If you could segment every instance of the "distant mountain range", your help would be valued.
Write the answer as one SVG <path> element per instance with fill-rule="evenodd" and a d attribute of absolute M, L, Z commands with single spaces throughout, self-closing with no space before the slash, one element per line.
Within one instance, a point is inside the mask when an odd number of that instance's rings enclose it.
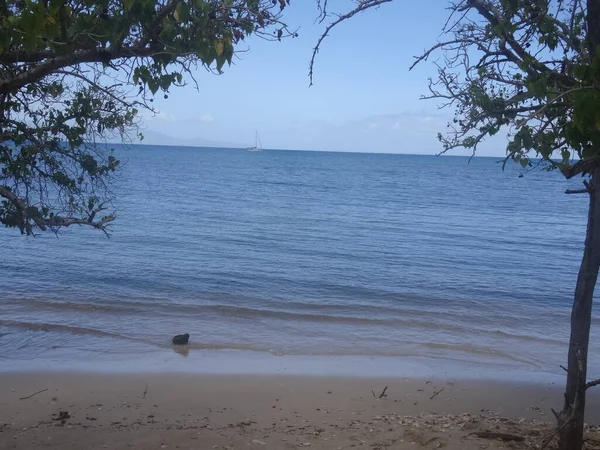
<path fill-rule="evenodd" d="M 202 147 L 225 148 L 245 148 L 247 145 L 233 142 L 215 141 L 199 138 L 187 139 L 183 139 L 170 136 L 155 131 L 147 130 L 143 130 L 142 134 L 144 137 L 143 141 L 133 143 L 139 143 L 147 145 L 156 145 L 179 146 Z"/>

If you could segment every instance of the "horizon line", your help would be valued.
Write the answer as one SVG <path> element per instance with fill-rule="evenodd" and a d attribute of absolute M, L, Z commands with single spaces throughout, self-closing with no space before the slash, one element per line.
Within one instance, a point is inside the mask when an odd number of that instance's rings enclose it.
<path fill-rule="evenodd" d="M 331 150 L 299 149 L 273 148 L 266 148 L 262 151 L 302 152 L 327 153 L 368 154 L 411 156 L 449 157 L 474 158 L 504 158 L 504 155 L 461 155 L 449 153 L 419 153 L 374 151 L 375 152 L 359 151 Z M 172 144 L 133 143 L 114 142 L 104 142 L 105 145 L 140 146 L 168 147 L 177 148 L 209 149 L 214 150 L 229 150 L 246 151 L 245 147 L 214 146 L 198 145 Z"/>

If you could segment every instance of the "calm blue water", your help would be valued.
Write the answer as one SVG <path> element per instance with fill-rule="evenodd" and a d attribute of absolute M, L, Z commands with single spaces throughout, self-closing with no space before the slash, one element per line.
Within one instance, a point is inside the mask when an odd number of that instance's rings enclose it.
<path fill-rule="evenodd" d="M 286 355 L 356 355 L 427 358 L 438 361 L 485 363 L 536 371 L 556 372 L 565 359 L 570 305 L 584 237 L 586 198 L 562 194 L 568 185 L 555 173 L 529 172 L 522 179 L 513 164 L 504 173 L 495 159 L 444 157 L 269 151 L 259 153 L 231 150 L 136 146 L 120 153 L 128 162 L 117 186 L 119 218 L 110 241 L 96 231 L 79 228 L 27 240 L 13 230 L 1 229 L 0 286 L 0 366 L 8 367 L 22 361 L 62 362 L 100 357 L 104 360 L 171 353 L 169 338 L 182 331 L 192 334 L 192 349 L 248 349 Z M 596 350 L 593 346 L 591 367 L 596 368 Z"/>

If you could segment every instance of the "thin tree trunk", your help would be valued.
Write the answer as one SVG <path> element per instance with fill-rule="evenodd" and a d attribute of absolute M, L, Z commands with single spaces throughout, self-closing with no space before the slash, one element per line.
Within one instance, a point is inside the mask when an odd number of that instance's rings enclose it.
<path fill-rule="evenodd" d="M 578 276 L 571 317 L 571 330 L 568 356 L 567 379 L 565 395 L 565 403 L 563 409 L 557 416 L 559 430 L 559 449 L 564 450 L 581 450 L 583 445 L 583 433 L 588 352 L 593 296 L 600 265 L 600 166 L 593 171 L 590 183 L 590 196 L 586 237 L 583 257 Z"/>

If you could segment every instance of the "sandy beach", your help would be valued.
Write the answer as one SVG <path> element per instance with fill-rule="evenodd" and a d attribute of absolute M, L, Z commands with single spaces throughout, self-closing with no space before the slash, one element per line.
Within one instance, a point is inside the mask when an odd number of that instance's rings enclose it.
<path fill-rule="evenodd" d="M 428 379 L 338 378 L 270 376 L 155 374 L 120 375 L 80 373 L 9 373 L 0 375 L 0 449 L 132 449 L 291 449 L 300 448 L 333 449 L 363 448 L 367 449 L 400 449 L 433 448 L 462 449 L 541 448 L 553 431 L 551 408 L 560 407 L 561 387 L 557 385 Z M 588 422 L 593 425 L 600 422 L 600 397 L 592 392 L 588 405 Z M 588 431 L 588 448 L 600 448 L 600 435 L 592 425 Z"/>

